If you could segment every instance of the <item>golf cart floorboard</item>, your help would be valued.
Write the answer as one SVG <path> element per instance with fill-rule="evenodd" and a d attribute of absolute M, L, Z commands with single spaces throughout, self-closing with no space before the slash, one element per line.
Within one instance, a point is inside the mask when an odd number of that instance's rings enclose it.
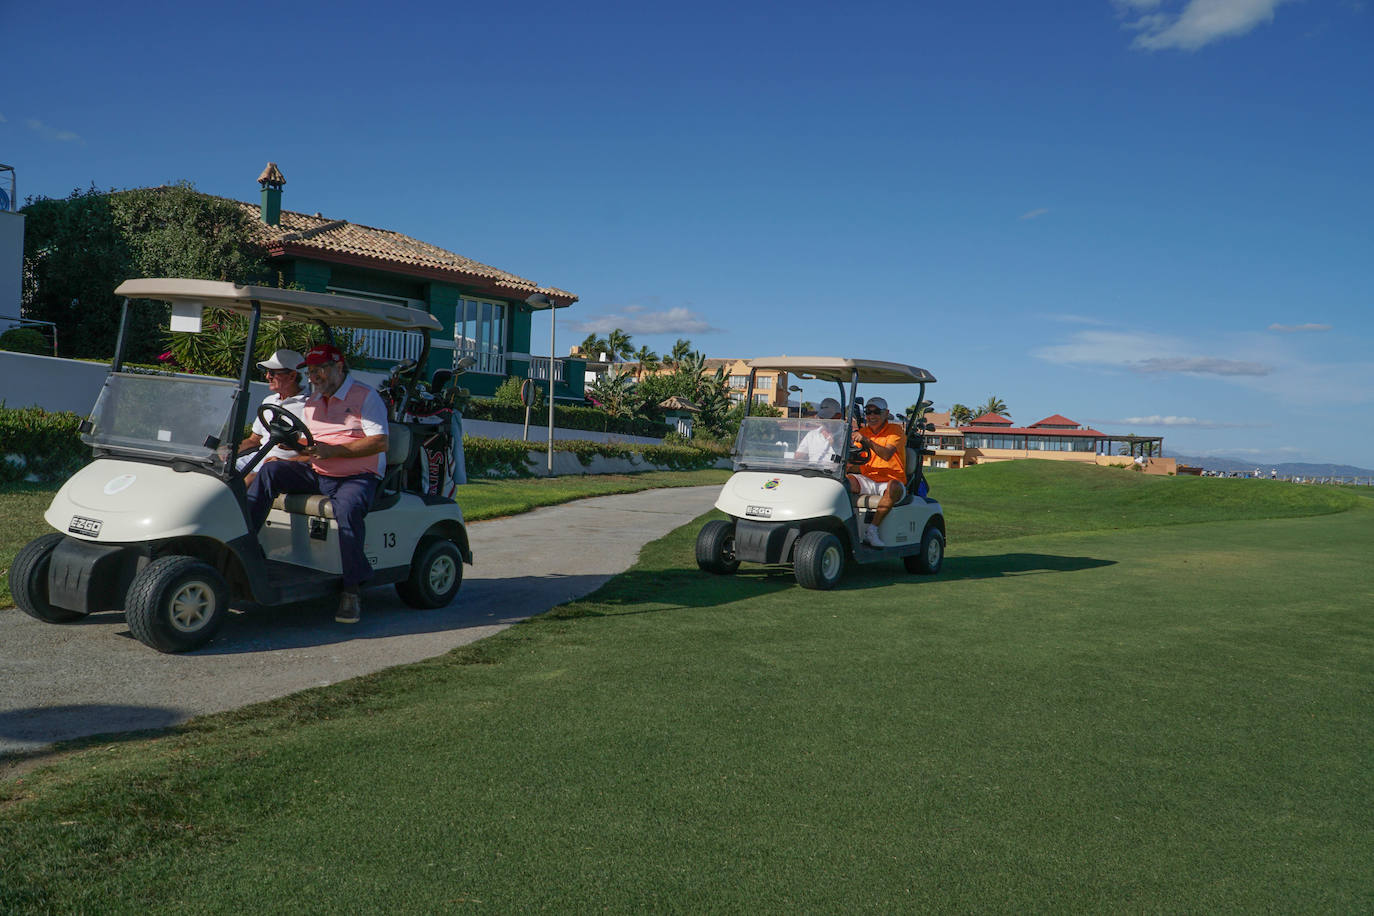
<path fill-rule="evenodd" d="M 340 588 L 340 575 L 280 561 L 269 560 L 267 564 L 268 582 L 277 591 L 278 603 L 288 603 L 306 600 L 338 592 Z"/>

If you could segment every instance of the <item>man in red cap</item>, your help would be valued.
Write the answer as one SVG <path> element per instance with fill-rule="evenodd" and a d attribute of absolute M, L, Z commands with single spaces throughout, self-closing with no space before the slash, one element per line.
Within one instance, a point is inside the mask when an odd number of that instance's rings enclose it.
<path fill-rule="evenodd" d="M 342 566 L 343 591 L 335 620 L 342 623 L 357 623 L 361 614 L 360 587 L 373 573 L 364 553 L 365 528 L 363 520 L 384 471 L 389 429 L 386 407 L 377 392 L 348 375 L 342 352 L 326 343 L 309 349 L 299 367 L 305 370 L 314 389 L 301 414 L 315 441 L 314 446 L 303 450 L 295 460 L 264 463 L 246 493 L 254 533 L 260 529 L 276 496 L 283 493 L 320 493 L 330 497 L 338 526 Z"/>

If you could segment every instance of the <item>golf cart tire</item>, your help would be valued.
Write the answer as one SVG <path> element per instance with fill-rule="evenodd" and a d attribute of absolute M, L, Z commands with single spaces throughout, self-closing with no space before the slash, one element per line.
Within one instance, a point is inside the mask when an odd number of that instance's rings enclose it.
<path fill-rule="evenodd" d="M 462 584 L 463 570 L 462 556 L 457 546 L 447 538 L 429 537 L 421 540 L 417 548 L 409 576 L 406 581 L 396 583 L 395 587 L 398 594 L 406 604 L 419 609 L 434 609 L 446 606 L 452 602 Z"/>
<path fill-rule="evenodd" d="M 823 531 L 812 531 L 802 536 L 797 542 L 794 555 L 794 571 L 797 582 L 804 588 L 820 590 L 831 590 L 838 582 L 844 570 L 844 549 L 839 539 L 833 534 Z"/>
<path fill-rule="evenodd" d="M 10 588 L 16 605 L 32 617 L 48 623 L 68 623 L 88 616 L 84 613 L 53 606 L 49 601 L 48 578 L 51 559 L 54 550 L 64 539 L 66 535 L 54 532 L 39 537 L 25 545 L 16 556 L 9 573 Z"/>
<path fill-rule="evenodd" d="M 222 624 L 228 611 L 229 589 L 223 577 L 215 568 L 193 557 L 181 556 L 165 556 L 153 561 L 135 576 L 126 599 L 126 620 L 133 635 L 143 643 L 163 653 L 175 653 L 195 650 L 207 644 L 215 635 Z"/>
<path fill-rule="evenodd" d="M 903 557 L 903 564 L 908 572 L 927 575 L 937 574 L 942 566 L 944 557 L 945 539 L 937 527 L 929 526 L 922 536 L 919 553 Z"/>
<path fill-rule="evenodd" d="M 698 535 L 695 548 L 697 564 L 701 570 L 718 575 L 732 575 L 738 570 L 740 563 L 735 557 L 734 546 L 735 527 L 732 522 L 721 520 L 713 520 L 704 525 Z"/>

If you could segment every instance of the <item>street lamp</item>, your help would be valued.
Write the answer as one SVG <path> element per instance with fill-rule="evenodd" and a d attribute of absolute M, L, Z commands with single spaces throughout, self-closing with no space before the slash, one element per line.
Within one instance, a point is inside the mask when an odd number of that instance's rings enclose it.
<path fill-rule="evenodd" d="M 800 395 L 802 388 L 799 386 L 793 385 L 788 388 L 789 392 L 794 392 Z M 798 400 L 797 413 L 797 418 L 800 419 L 801 409 L 801 401 L 799 396 Z"/>
<path fill-rule="evenodd" d="M 547 453 L 547 470 L 552 476 L 553 462 L 554 398 L 554 374 L 556 315 L 557 305 L 544 294 L 537 291 L 526 298 L 525 303 L 533 310 L 549 309 L 551 318 L 550 335 L 550 352 L 548 370 L 548 430 Z"/>

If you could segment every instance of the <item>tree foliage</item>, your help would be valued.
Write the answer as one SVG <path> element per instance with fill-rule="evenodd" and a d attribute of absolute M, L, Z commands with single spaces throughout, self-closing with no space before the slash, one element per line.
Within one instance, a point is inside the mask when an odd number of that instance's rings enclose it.
<path fill-rule="evenodd" d="M 976 409 L 978 416 L 991 413 L 1010 419 L 1010 416 L 1006 402 L 996 396 L 990 396 L 984 404 Z"/>
<path fill-rule="evenodd" d="M 60 355 L 104 359 L 114 354 L 121 303 L 113 291 L 124 279 L 140 277 L 179 277 L 248 283 L 263 281 L 268 275 L 267 263 L 255 238 L 253 219 L 235 202 L 198 193 L 188 182 L 167 187 L 126 191 L 75 190 L 66 199 L 32 198 L 23 209 L 26 217 L 23 316 L 57 323 Z M 142 304 L 132 309 L 128 357 L 135 361 L 152 362 L 163 349 L 166 308 Z"/>

